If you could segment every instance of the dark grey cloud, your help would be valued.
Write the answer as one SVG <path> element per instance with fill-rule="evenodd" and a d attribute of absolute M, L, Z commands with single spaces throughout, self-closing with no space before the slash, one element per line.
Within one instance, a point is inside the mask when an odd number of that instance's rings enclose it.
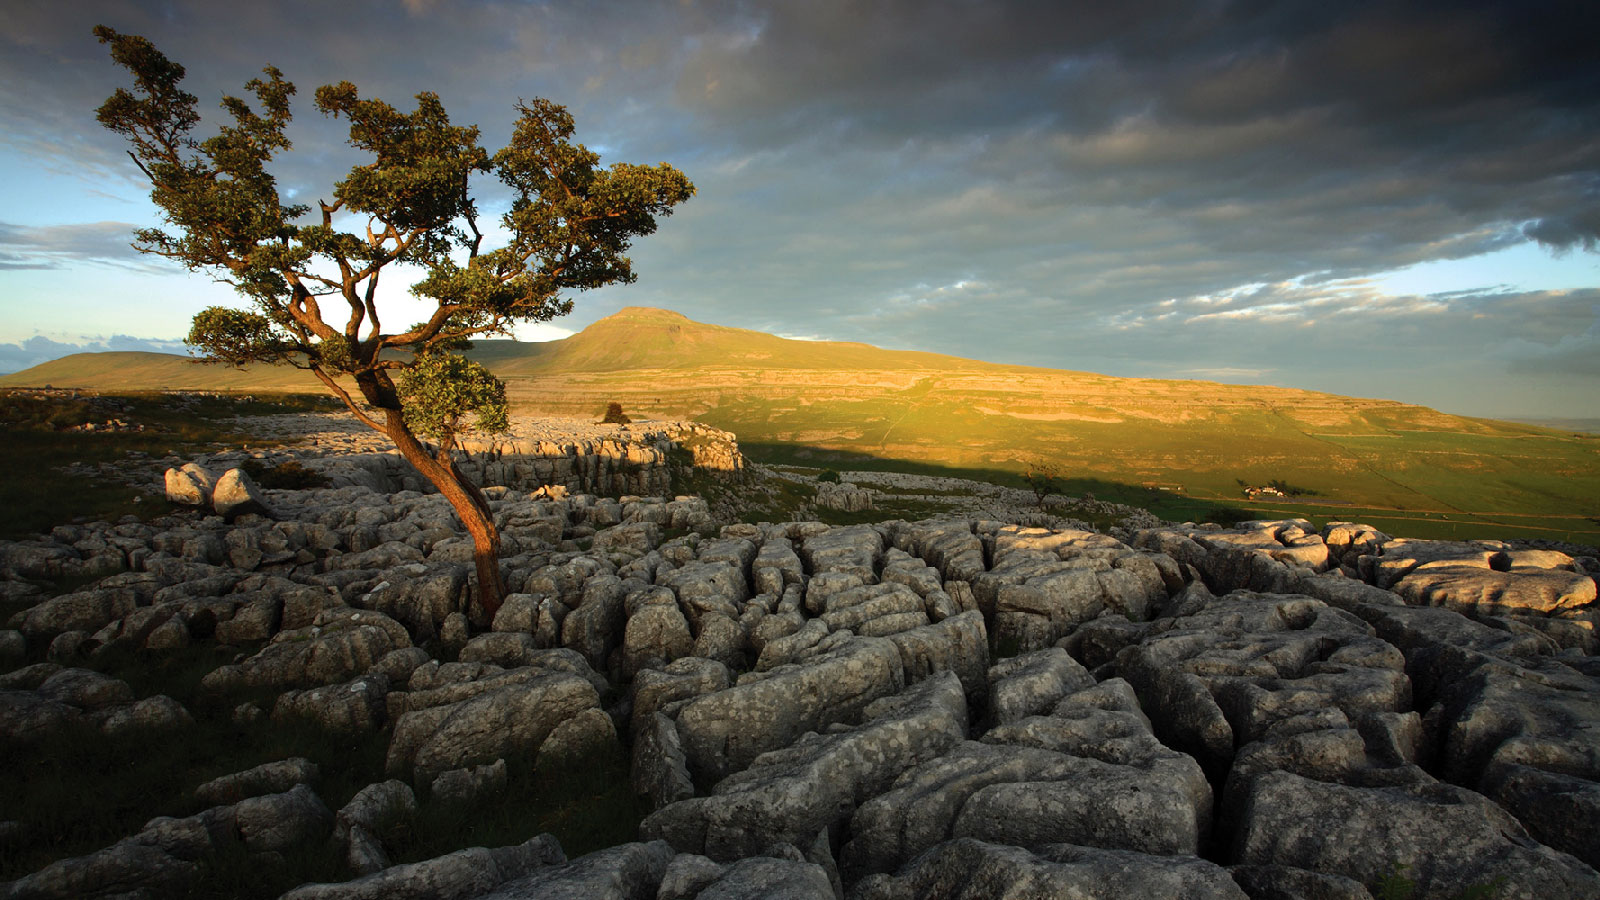
<path fill-rule="evenodd" d="M 1591 49 L 1600 11 L 1595 3 L 1057 2 L 598 2 L 585 4 L 435 1 L 253 4 L 87 1 L 71 5 L 20 4 L 0 41 L 0 143 L 82 175 L 114 196 L 138 196 L 133 170 L 92 112 L 121 79 L 87 31 L 96 22 L 147 36 L 190 69 L 190 88 L 208 109 L 270 61 L 299 85 L 294 155 L 277 168 L 283 188 L 303 199 L 328 195 L 330 182 L 358 159 L 308 102 L 315 85 L 345 78 L 399 105 L 419 89 L 439 92 L 457 121 L 479 123 L 491 148 L 507 136 L 515 98 L 546 95 L 573 107 L 581 138 L 614 160 L 674 162 L 696 180 L 700 194 L 634 252 L 640 283 L 581 296 L 574 328 L 628 303 L 666 306 L 710 322 L 1116 374 L 1251 372 L 1339 391 L 1356 360 L 1391 397 L 1406 391 L 1405 371 L 1484 379 L 1516 376 L 1533 392 L 1550 373 L 1593 377 L 1573 334 L 1586 335 L 1593 315 L 1572 298 L 1528 294 L 1514 322 L 1502 295 L 1444 298 L 1388 297 L 1359 279 L 1416 262 L 1467 257 L 1529 241 L 1580 254 L 1600 247 L 1600 62 Z M 91 259 L 16 246 L 0 231 L 0 267 Z M 1495 342 L 1484 321 L 1538 331 L 1517 347 Z M 1468 345 L 1481 364 L 1456 368 Z"/>

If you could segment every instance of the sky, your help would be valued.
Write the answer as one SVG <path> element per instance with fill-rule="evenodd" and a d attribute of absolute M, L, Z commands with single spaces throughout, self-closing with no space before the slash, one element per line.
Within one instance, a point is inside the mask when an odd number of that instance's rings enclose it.
<path fill-rule="evenodd" d="M 627 305 L 662 306 L 701 321 L 784 334 L 1116 375 L 1279 385 L 1417 403 L 1459 414 L 1503 417 L 1600 417 L 1600 53 L 1600 3 L 1574 2 L 961 2 L 478 2 L 471 0 L 216 3 L 80 0 L 0 6 L 0 372 L 80 350 L 153 349 L 177 352 L 198 309 L 244 302 L 206 276 L 131 250 L 131 230 L 161 221 L 119 139 L 94 123 L 94 109 L 126 79 L 89 32 L 96 23 L 145 37 L 189 71 L 185 85 L 207 111 L 270 63 L 299 87 L 289 151 L 271 166 L 284 198 L 313 203 L 362 158 L 309 102 L 316 86 L 342 80 L 405 109 L 419 90 L 437 92 L 457 124 L 477 124 L 491 153 L 508 139 L 518 98 L 546 97 L 571 108 L 579 139 L 609 162 L 673 163 L 695 182 L 698 194 L 632 249 L 638 283 L 577 294 L 571 316 L 518 332 L 521 339 L 559 338 Z M 474 185 L 486 213 L 504 212 L 508 199 L 491 179 Z M 408 304 L 404 281 L 389 280 L 385 302 Z"/>

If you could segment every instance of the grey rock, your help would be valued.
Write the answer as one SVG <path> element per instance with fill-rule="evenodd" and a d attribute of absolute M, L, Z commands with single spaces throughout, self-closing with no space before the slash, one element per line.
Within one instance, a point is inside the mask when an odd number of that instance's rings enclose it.
<path fill-rule="evenodd" d="M 735 670 L 748 669 L 747 652 L 748 643 L 745 629 L 739 621 L 717 612 L 702 613 L 698 621 L 698 632 L 691 652 L 696 657 L 714 659 Z"/>
<path fill-rule="evenodd" d="M 216 479 L 207 471 L 192 462 L 180 468 L 169 468 L 164 472 L 165 497 L 172 503 L 194 507 L 205 507 L 210 505 Z"/>
<path fill-rule="evenodd" d="M 876 582 L 885 548 L 882 535 L 872 526 L 860 525 L 835 528 L 807 537 L 801 543 L 798 554 L 812 573 L 833 572 L 856 575 L 868 583 Z"/>
<path fill-rule="evenodd" d="M 989 667 L 988 635 L 982 615 L 975 610 L 946 618 L 939 622 L 892 633 L 887 637 L 899 649 L 904 677 L 909 685 L 944 672 L 952 672 L 959 678 L 968 697 L 975 702 L 983 697 L 987 688 L 987 671 Z"/>
<path fill-rule="evenodd" d="M 166 733 L 194 726 L 193 717 L 186 708 L 176 700 L 165 695 L 154 695 L 126 705 L 106 710 L 100 725 L 102 733 L 111 738 L 123 738 L 136 735 L 145 737 L 162 736 Z"/>
<path fill-rule="evenodd" d="M 625 677 L 632 678 L 643 668 L 660 668 L 676 659 L 692 655 L 694 647 L 694 640 L 687 620 L 678 606 L 675 595 L 668 589 L 656 586 L 635 593 L 626 599 L 630 609 L 624 630 L 623 643 L 623 671 Z"/>
<path fill-rule="evenodd" d="M 743 604 L 751 595 L 748 582 L 740 569 L 722 562 L 710 562 L 695 560 L 670 572 L 658 575 L 657 583 L 672 589 L 692 626 L 698 628 L 701 617 L 710 611 L 736 620 Z"/>
<path fill-rule="evenodd" d="M 217 479 L 211 499 L 214 510 L 230 522 L 241 515 L 251 514 L 272 517 L 274 513 L 263 492 L 242 469 L 234 468 L 227 471 Z"/>
<path fill-rule="evenodd" d="M 967 521 L 921 522 L 912 527 L 909 539 L 911 552 L 938 570 L 945 581 L 955 580 L 969 583 L 986 571 L 982 541 L 973 533 L 971 522 Z"/>
<path fill-rule="evenodd" d="M 31 691 L 0 691 L 0 741 L 23 744 L 29 743 L 82 722 L 84 718 L 83 712 L 76 707 L 42 697 Z"/>
<path fill-rule="evenodd" d="M 219 777 L 198 786 L 194 792 L 195 799 L 208 806 L 229 805 L 252 796 L 287 792 L 297 785 L 314 783 L 320 775 L 316 764 L 303 757 L 293 758 L 262 764 L 247 770 Z"/>
<path fill-rule="evenodd" d="M 1187 900 L 1247 900 L 1247 896 L 1234 882 L 1223 867 L 1191 856 L 1147 855 L 1131 851 L 1056 844 L 1030 850 L 963 838 L 938 845 L 893 876 L 881 874 L 862 880 L 851 893 L 852 900 L 918 900 L 935 896 L 949 900 L 978 900 L 995 897 L 1081 897 L 1085 898 L 1158 897 L 1181 897 Z"/>
<path fill-rule="evenodd" d="M 275 703 L 271 714 L 274 721 L 296 719 L 312 723 L 324 730 L 337 734 L 354 735 L 375 731 L 382 727 L 387 717 L 388 678 L 380 673 L 364 675 L 347 683 L 323 686 L 302 691 L 293 690 L 283 693 Z"/>
<path fill-rule="evenodd" d="M 759 856 L 743 859 L 726 866 L 717 864 L 704 857 L 684 853 L 674 858 L 664 876 L 655 900 L 836 900 L 834 888 L 824 867 L 815 863 Z"/>
<path fill-rule="evenodd" d="M 1372 895 L 1361 882 L 1342 876 L 1277 865 L 1251 866 L 1234 866 L 1230 871 L 1235 881 L 1254 900 L 1372 900 Z"/>
<path fill-rule="evenodd" d="M 732 683 L 730 672 L 722 663 L 712 660 L 690 657 L 685 657 L 674 661 L 661 669 L 649 669 L 640 672 L 630 686 L 631 706 L 631 732 L 637 736 L 642 724 L 663 707 L 673 702 L 726 690 Z"/>
<path fill-rule="evenodd" d="M 1564 610 L 1581 608 L 1594 604 L 1597 593 L 1596 580 L 1586 575 L 1554 569 L 1528 569 L 1506 572 L 1472 566 L 1431 563 L 1419 566 L 1394 585 L 1393 590 L 1411 604 L 1440 606 L 1476 616 L 1516 613 L 1552 614 Z"/>
<path fill-rule="evenodd" d="M 0 691 L 35 691 L 51 677 L 65 669 L 62 665 L 52 662 L 41 662 L 8 672 L 0 675 Z"/>
<path fill-rule="evenodd" d="M 1394 647 L 1374 637 L 1361 619 L 1306 597 L 1254 594 L 1242 591 L 1209 601 L 1195 614 L 1160 621 L 1144 641 L 1121 652 L 1115 662 L 1117 673 L 1133 684 L 1165 743 L 1194 756 L 1220 776 L 1238 745 L 1263 737 L 1275 723 L 1334 707 L 1352 721 L 1369 712 L 1397 712 L 1409 709 L 1412 698 L 1403 655 Z"/>
<path fill-rule="evenodd" d="M 0 668 L 9 669 L 16 666 L 26 658 L 27 646 L 27 640 L 21 632 L 16 630 L 2 630 L 0 634 Z"/>
<path fill-rule="evenodd" d="M 134 612 L 139 600 L 136 590 L 127 588 L 92 588 L 55 597 L 35 605 L 24 612 L 20 621 L 13 625 L 31 641 L 46 641 L 66 631 L 97 631 L 110 623 Z"/>
<path fill-rule="evenodd" d="M 331 684 L 346 681 L 367 671 L 388 653 L 411 645 L 408 633 L 398 622 L 380 613 L 362 610 L 326 610 L 318 616 L 318 624 L 308 628 L 279 632 L 270 643 L 242 663 L 223 666 L 208 674 L 202 681 L 202 687 L 220 692 L 251 688 L 282 688 Z"/>
<path fill-rule="evenodd" d="M 56 672 L 39 685 L 37 691 L 42 697 L 88 710 L 98 709 L 116 704 L 124 704 L 133 701 L 133 691 L 127 683 L 118 679 L 114 679 L 95 671 L 81 668 L 67 668 Z"/>
<path fill-rule="evenodd" d="M 632 728 L 634 736 L 630 780 L 634 793 L 648 798 L 653 809 L 659 809 L 671 803 L 693 797 L 695 789 L 682 748 L 682 743 L 675 722 L 664 714 L 656 712 L 641 720 L 636 714 Z"/>
<path fill-rule="evenodd" d="M 991 729 L 980 743 L 968 742 L 904 775 L 891 790 L 863 804 L 851 824 L 852 839 L 842 854 L 842 869 L 855 875 L 892 871 L 931 847 L 953 837 L 969 837 L 1006 844 L 1035 847 L 1065 839 L 1076 844 L 1159 854 L 1195 854 L 1209 833 L 1212 799 L 1210 787 L 1195 760 L 1160 745 L 1136 707 L 1128 711 L 1129 691 L 1093 688 L 1064 699 L 1049 716 L 1035 716 Z"/>
<path fill-rule="evenodd" d="M 1256 779 L 1236 845 L 1239 862 L 1250 865 L 1283 865 L 1350 877 L 1371 888 L 1398 863 L 1410 865 L 1404 876 L 1415 882 L 1418 896 L 1449 896 L 1500 879 L 1502 896 L 1571 897 L 1600 895 L 1600 874 L 1574 857 L 1535 843 L 1513 817 L 1483 797 L 1457 786 L 1437 784 L 1366 788 L 1324 783 L 1277 771 Z"/>
<path fill-rule="evenodd" d="M 1062 649 L 1051 648 L 1029 652 L 1003 660 L 990 667 L 987 673 L 988 687 L 988 723 L 993 724 L 1006 724 L 1048 712 L 1067 695 L 1093 685 L 1094 680 L 1087 670 Z"/>
<path fill-rule="evenodd" d="M 171 896 L 191 887 L 202 872 L 200 859 L 212 849 L 217 816 L 204 814 L 183 819 L 156 818 L 138 833 L 101 850 L 81 856 L 59 860 L 31 874 L 4 885 L 7 897 L 70 900 L 88 897 Z"/>
<path fill-rule="evenodd" d="M 387 678 L 392 688 L 401 689 L 407 687 L 412 675 L 417 669 L 431 659 L 426 650 L 418 647 L 404 647 L 385 654 L 368 670 L 368 674 L 380 674 Z"/>
<path fill-rule="evenodd" d="M 593 552 L 601 553 L 616 552 L 636 556 L 643 556 L 656 548 L 661 542 L 662 536 L 660 527 L 656 523 L 645 521 L 611 527 L 597 533 L 591 548 Z"/>
<path fill-rule="evenodd" d="M 535 765 L 540 772 L 551 772 L 571 770 L 587 761 L 609 758 L 620 753 L 620 746 L 613 719 L 602 710 L 596 708 L 584 710 L 556 725 L 539 747 Z"/>
<path fill-rule="evenodd" d="M 280 900 L 466 900 L 482 896 L 504 883 L 544 868 L 565 863 L 565 857 L 554 837 L 543 833 L 520 845 L 490 849 L 479 847 L 469 848 L 421 862 L 398 865 L 343 884 L 305 884 L 285 893 Z"/>
<path fill-rule="evenodd" d="M 870 627 L 880 619 L 898 619 L 890 627 L 894 630 L 906 630 L 898 626 L 903 620 L 910 628 L 928 624 L 923 599 L 902 583 L 884 583 L 858 586 L 834 594 L 826 600 L 826 609 L 820 617 L 830 630 L 851 630 L 859 634 L 882 636 L 894 632 L 887 630 L 877 630 Z"/>
<path fill-rule="evenodd" d="M 279 851 L 320 839 L 329 834 L 333 826 L 334 816 L 307 784 L 300 784 L 286 792 L 253 797 L 242 800 L 233 807 L 236 827 L 243 843 L 251 851 Z"/>
<path fill-rule="evenodd" d="M 744 768 L 763 752 L 787 746 L 806 731 L 818 731 L 835 722 L 855 722 L 871 701 L 901 692 L 905 681 L 898 647 L 884 638 L 856 638 L 835 650 L 799 665 L 780 667 L 764 674 L 763 678 L 688 701 L 675 718 L 691 773 L 719 779 Z"/>
<path fill-rule="evenodd" d="M 520 592 L 509 594 L 503 599 L 502 605 L 493 618 L 491 627 L 494 632 L 521 632 L 530 633 L 534 632 L 539 596 Z"/>
<path fill-rule="evenodd" d="M 562 865 L 550 866 L 501 884 L 494 890 L 482 895 L 482 900 L 521 900 L 535 898 L 543 900 L 652 900 L 675 853 L 663 842 L 623 844 L 594 852 Z"/>
<path fill-rule="evenodd" d="M 651 814 L 640 826 L 641 836 L 665 839 L 681 852 L 699 853 L 724 862 L 756 854 L 775 842 L 806 844 L 821 830 L 844 822 L 860 802 L 883 791 L 903 772 L 942 753 L 962 739 L 967 725 L 965 698 L 958 679 L 946 672 L 895 696 L 882 698 L 864 709 L 865 722 L 856 728 L 803 736 L 787 747 L 762 754 L 747 768 L 717 783 L 711 796 L 681 800 Z"/>
<path fill-rule="evenodd" d="M 599 707 L 599 697 L 588 680 L 561 672 L 542 672 L 526 681 L 505 684 L 462 701 L 405 712 L 396 722 L 386 764 L 388 773 L 399 776 L 413 769 L 421 779 L 447 770 L 490 761 L 523 752 L 535 752 L 558 724 L 582 711 Z"/>
<path fill-rule="evenodd" d="M 578 603 L 566 617 L 562 625 L 562 645 L 579 652 L 596 671 L 606 671 L 609 654 L 622 640 L 626 615 L 624 603 L 624 590 L 621 580 L 613 575 L 596 575 L 585 581 Z"/>
<path fill-rule="evenodd" d="M 504 759 L 497 759 L 493 763 L 466 768 L 447 770 L 434 777 L 429 788 L 429 795 L 436 801 L 451 804 L 463 805 L 504 792 L 507 780 L 507 767 Z"/>
<path fill-rule="evenodd" d="M 1600 735 L 1594 723 L 1600 722 L 1600 679 L 1551 664 L 1515 666 L 1504 663 L 1486 663 L 1448 687 L 1428 718 L 1438 733 L 1443 778 L 1477 789 L 1511 812 L 1542 842 L 1574 854 L 1592 866 L 1600 866 L 1600 848 L 1593 839 L 1600 830 Z"/>
<path fill-rule="evenodd" d="M 214 636 L 219 643 L 236 645 L 264 641 L 272 637 L 279 629 L 281 623 L 282 599 L 275 596 L 261 596 L 238 608 L 232 617 L 218 624 Z"/>

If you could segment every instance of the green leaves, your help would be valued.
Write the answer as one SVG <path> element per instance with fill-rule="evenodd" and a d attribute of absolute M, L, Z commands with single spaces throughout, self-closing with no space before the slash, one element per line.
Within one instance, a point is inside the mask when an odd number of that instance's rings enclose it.
<path fill-rule="evenodd" d="M 126 137 L 166 221 L 162 228 L 138 231 L 136 246 L 226 281 L 255 305 L 252 313 L 213 307 L 196 316 L 189 343 L 221 363 L 288 362 L 352 376 L 367 402 L 390 411 L 424 403 L 417 427 L 444 441 L 459 431 L 461 410 L 479 410 L 481 429 L 504 422 L 504 392 L 488 374 L 442 353 L 476 335 L 505 333 L 518 321 L 545 321 L 571 311 L 570 292 L 634 281 L 628 245 L 695 192 L 691 181 L 669 164 L 599 166 L 599 156 L 574 140 L 574 120 L 565 107 L 542 98 L 519 103 L 511 143 L 493 155 L 480 146 L 477 127 L 453 125 L 438 94 L 419 92 L 411 112 L 362 95 L 349 81 L 323 86 L 315 92 L 315 106 L 326 115 L 349 122 L 348 143 L 371 157 L 331 187 L 333 202 L 319 201 L 316 220 L 303 221 L 311 207 L 283 203 L 269 167 L 277 154 L 293 149 L 286 133 L 296 87 L 271 65 L 244 86 L 254 99 L 224 96 L 225 124 L 202 142 L 190 134 L 199 123 L 195 97 L 179 87 L 186 72 L 144 39 L 101 27 L 94 32 L 133 78 L 132 90 L 120 89 L 98 110 L 101 124 Z M 431 316 L 401 332 L 383 331 L 377 282 L 394 263 L 410 263 L 427 271 L 410 292 L 436 303 Z M 504 246 L 485 249 L 471 179 L 492 172 L 514 191 L 503 224 L 511 236 Z M 357 213 L 366 220 L 350 230 L 337 215 Z M 390 372 L 411 369 L 398 393 Z"/>
<path fill-rule="evenodd" d="M 239 367 L 251 362 L 281 362 L 287 360 L 295 345 L 277 333 L 268 319 L 262 315 L 223 307 L 209 307 L 196 315 L 185 342 L 215 361 Z"/>
<path fill-rule="evenodd" d="M 504 384 L 480 364 L 454 354 L 436 352 L 417 355 L 413 366 L 401 377 L 398 387 L 404 407 L 405 422 L 415 433 L 437 441 L 446 449 L 454 448 L 461 437 L 471 433 L 500 434 L 509 432 L 508 411 Z M 470 426 L 465 420 L 470 413 L 476 420 Z"/>
<path fill-rule="evenodd" d="M 374 162 L 353 168 L 347 178 L 336 185 L 334 195 L 352 210 L 369 214 L 401 231 L 415 230 L 436 231 L 410 259 L 425 262 L 450 249 L 449 238 L 464 241 L 463 233 L 452 225 L 453 219 L 476 214 L 467 188 L 471 172 L 488 170 L 488 153 L 477 144 L 478 128 L 453 126 L 436 93 L 418 93 L 416 111 L 405 115 L 381 100 L 361 100 L 356 87 L 347 81 L 317 89 L 316 104 L 324 114 L 350 120 L 349 145 L 373 153 Z"/>

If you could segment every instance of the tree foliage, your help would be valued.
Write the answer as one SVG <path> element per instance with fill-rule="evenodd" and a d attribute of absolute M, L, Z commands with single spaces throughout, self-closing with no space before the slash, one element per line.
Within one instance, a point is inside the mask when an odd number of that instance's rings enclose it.
<path fill-rule="evenodd" d="M 1040 508 L 1044 508 L 1046 500 L 1049 496 L 1062 494 L 1065 487 L 1064 481 L 1058 471 L 1052 465 L 1030 467 L 1022 476 L 1024 481 L 1033 493 Z"/>
<path fill-rule="evenodd" d="M 491 575 L 482 553 L 492 558 L 497 537 L 484 500 L 445 457 L 424 451 L 413 431 L 453 448 L 464 429 L 504 429 L 504 388 L 483 368 L 449 353 L 474 336 L 503 335 L 516 323 L 546 321 L 572 310 L 568 293 L 636 280 L 627 252 L 633 239 L 654 232 L 657 219 L 694 194 L 692 182 L 670 164 L 599 166 L 599 156 L 574 140 L 574 121 L 564 106 L 542 99 L 518 102 L 511 143 L 494 153 L 480 145 L 478 128 L 453 124 L 437 94 L 420 92 L 411 112 L 362 95 L 349 81 L 317 88 L 313 103 L 323 115 L 348 123 L 348 143 L 366 156 L 314 206 L 284 203 L 267 164 L 292 146 L 286 134 L 295 87 L 272 65 L 245 85 L 253 100 L 223 96 L 224 121 L 210 138 L 196 138 L 197 98 L 180 87 L 186 71 L 143 38 L 99 26 L 93 32 L 133 78 L 132 89 L 120 88 L 97 110 L 98 122 L 129 141 L 129 154 L 148 179 L 165 227 L 137 230 L 135 246 L 226 282 L 251 302 L 248 310 L 214 306 L 196 315 L 187 341 L 208 360 L 233 365 L 276 362 L 310 370 L 364 422 L 394 439 L 398 449 L 447 495 L 480 546 L 479 575 Z M 381 278 L 399 264 L 422 272 L 409 291 L 433 307 L 421 323 L 384 323 L 378 290 Z M 508 237 L 501 246 L 487 247 L 472 182 L 493 177 L 510 195 L 499 225 Z"/>
<path fill-rule="evenodd" d="M 608 404 L 603 416 L 602 424 L 630 424 L 632 420 L 624 412 L 620 403 L 613 401 Z"/>
<path fill-rule="evenodd" d="M 415 433 L 439 442 L 447 450 L 456 448 L 462 436 L 473 433 L 492 436 L 509 433 L 508 409 L 504 384 L 479 363 L 458 355 L 439 352 L 425 355 L 403 374 L 398 385 L 407 426 Z M 469 413 L 475 418 L 468 422 Z"/>

